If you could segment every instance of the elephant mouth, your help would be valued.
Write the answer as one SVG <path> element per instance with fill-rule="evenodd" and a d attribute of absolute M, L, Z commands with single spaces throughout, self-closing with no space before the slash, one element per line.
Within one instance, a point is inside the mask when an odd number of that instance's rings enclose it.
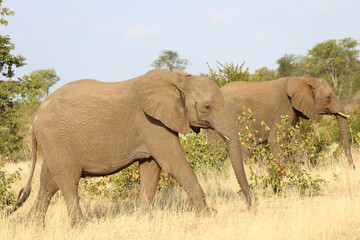
<path fill-rule="evenodd" d="M 199 120 L 195 121 L 191 123 L 190 124 L 191 127 L 197 128 L 210 129 L 214 129 L 211 126 L 210 122 L 209 122 L 205 120 Z"/>
<path fill-rule="evenodd" d="M 198 134 L 199 132 L 200 134 L 200 127 L 190 126 L 190 127 L 194 132 Z"/>

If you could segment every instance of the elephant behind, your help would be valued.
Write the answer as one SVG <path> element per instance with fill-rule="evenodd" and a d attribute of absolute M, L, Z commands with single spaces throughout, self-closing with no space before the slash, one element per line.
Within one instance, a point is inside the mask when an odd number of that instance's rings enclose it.
<path fill-rule="evenodd" d="M 165 70 L 152 70 L 144 75 L 130 80 L 114 83 L 107 83 L 94 80 L 81 80 L 69 83 L 54 92 L 43 101 L 34 119 L 32 128 L 33 156 L 31 173 L 27 185 L 20 192 L 13 212 L 24 203 L 30 193 L 37 155 L 37 146 L 41 150 L 43 157 L 40 180 L 40 186 L 36 201 L 29 213 L 29 217 L 33 217 L 39 221 L 43 221 L 52 197 L 59 189 L 63 194 L 72 225 L 83 221 L 83 215 L 79 206 L 78 187 L 80 178 L 113 174 L 125 168 L 134 162 L 139 160 L 141 185 L 140 196 L 140 205 L 150 204 L 154 197 L 161 169 L 173 176 L 185 190 L 197 211 L 209 211 L 203 191 L 184 154 L 179 139 L 179 133 L 187 134 L 190 129 L 209 128 L 214 129 L 226 142 L 233 167 L 239 183 L 250 206 L 251 202 L 250 190 L 244 170 L 236 126 L 227 110 L 219 88 L 211 78 L 194 76 L 183 72 L 172 72 Z"/>
<path fill-rule="evenodd" d="M 255 137 L 258 143 L 268 142 L 272 150 L 275 151 L 276 137 L 277 128 L 276 124 L 280 123 L 282 115 L 290 114 L 289 122 L 293 126 L 298 123 L 299 117 L 316 120 L 320 114 L 334 115 L 337 119 L 343 144 L 344 151 L 347 157 L 349 165 L 355 168 L 350 148 L 347 118 L 344 108 L 339 99 L 332 90 L 326 80 L 322 78 L 304 77 L 288 77 L 265 82 L 233 82 L 226 85 L 221 88 L 224 99 L 232 114 L 235 122 L 238 116 L 243 112 L 243 106 L 250 108 L 254 117 L 257 121 L 253 125 L 254 130 L 257 130 Z M 215 132 L 208 130 L 209 139 L 220 139 Z M 265 130 L 265 126 L 261 124 L 262 120 L 270 128 L 270 132 Z"/>

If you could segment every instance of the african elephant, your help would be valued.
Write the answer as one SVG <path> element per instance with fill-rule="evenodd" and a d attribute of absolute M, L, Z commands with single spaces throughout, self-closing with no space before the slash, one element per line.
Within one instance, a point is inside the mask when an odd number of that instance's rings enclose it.
<path fill-rule="evenodd" d="M 225 139 L 236 176 L 250 207 L 251 203 L 250 189 L 244 170 L 236 126 L 225 107 L 225 103 L 218 87 L 212 79 L 207 77 L 198 77 L 182 72 L 174 72 L 159 69 L 150 71 L 139 77 L 125 81 L 113 83 L 107 83 L 95 80 L 78 80 L 65 85 L 46 98 L 41 104 L 33 122 L 32 131 L 33 156 L 31 174 L 25 188 L 21 190 L 14 211 L 21 206 L 29 195 L 36 162 L 38 145 L 43 155 L 39 192 L 35 203 L 28 214 L 38 221 L 43 221 L 52 196 L 60 189 L 63 194 L 72 225 L 83 221 L 83 215 L 79 206 L 78 187 L 80 178 L 113 174 L 125 168 L 134 162 L 139 160 L 141 185 L 140 204 L 150 203 L 154 196 L 161 169 L 170 174 L 181 184 L 197 211 L 209 211 L 203 191 L 184 154 L 180 142 L 178 133 L 186 134 L 191 129 L 210 128 L 215 130 Z"/>
<path fill-rule="evenodd" d="M 350 149 L 348 127 L 344 107 L 325 79 L 321 78 L 305 77 L 288 77 L 265 82 L 232 82 L 220 88 L 227 106 L 229 107 L 235 121 L 239 115 L 243 112 L 243 106 L 250 108 L 256 121 L 252 127 L 259 132 L 254 134 L 259 143 L 267 141 L 273 151 L 274 149 L 277 128 L 275 124 L 280 123 L 282 115 L 290 114 L 290 123 L 293 127 L 298 121 L 298 117 L 302 117 L 308 119 L 317 119 L 319 114 L 335 115 L 337 119 L 345 153 L 351 166 L 355 168 Z M 216 133 L 209 130 L 208 132 L 210 139 L 214 140 L 219 138 Z M 265 131 L 265 125 L 260 124 L 263 120 L 270 129 L 270 131 Z"/>

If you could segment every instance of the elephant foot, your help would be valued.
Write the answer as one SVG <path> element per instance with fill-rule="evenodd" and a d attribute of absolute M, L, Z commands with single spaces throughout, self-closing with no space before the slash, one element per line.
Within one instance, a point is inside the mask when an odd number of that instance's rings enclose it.
<path fill-rule="evenodd" d="M 7 217 L 3 219 L 7 219 L 6 220 L 9 225 L 26 225 L 24 226 L 28 225 L 29 222 L 26 216 L 17 216 L 11 215 L 13 216 L 5 216 Z"/>
<path fill-rule="evenodd" d="M 215 216 L 217 214 L 217 210 L 211 207 L 207 206 L 201 209 L 197 208 L 195 212 L 196 217 L 201 217 L 203 216 L 208 217 Z"/>
<path fill-rule="evenodd" d="M 86 222 L 85 218 L 81 215 L 82 216 L 78 215 L 77 216 L 73 216 L 71 219 L 71 223 L 70 224 L 72 228 L 81 228 L 85 227 L 86 223 Z"/>
<path fill-rule="evenodd" d="M 351 162 L 350 167 L 352 167 L 353 170 L 356 170 L 355 164 L 353 162 L 352 164 Z"/>
<path fill-rule="evenodd" d="M 138 212 L 142 215 L 152 215 L 153 211 L 153 209 L 151 205 L 142 205 L 139 207 L 139 211 Z"/>
<path fill-rule="evenodd" d="M 26 218 L 27 219 L 23 219 L 26 225 L 35 225 L 35 227 L 40 227 L 45 228 L 45 214 L 39 210 L 40 211 L 36 211 L 36 208 L 33 207 L 28 214 Z"/>
<path fill-rule="evenodd" d="M 248 206 L 248 212 L 252 214 L 256 215 L 257 211 L 256 206 L 255 208 L 255 204 L 250 205 L 252 206 Z"/>

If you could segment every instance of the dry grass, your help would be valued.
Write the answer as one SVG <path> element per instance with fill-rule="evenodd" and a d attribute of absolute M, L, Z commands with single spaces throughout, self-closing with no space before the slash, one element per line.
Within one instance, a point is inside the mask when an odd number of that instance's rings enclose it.
<path fill-rule="evenodd" d="M 286 239 L 360 239 L 360 170 L 359 152 L 354 150 L 354 159 L 358 167 L 356 171 L 349 170 L 345 164 L 345 158 L 339 163 L 311 171 L 329 181 L 323 196 L 302 198 L 296 194 L 291 194 L 287 197 L 269 197 L 257 196 L 256 212 L 247 211 L 244 199 L 236 193 L 239 189 L 234 175 L 230 174 L 230 180 L 216 175 L 199 180 L 206 194 L 209 205 L 217 209 L 218 213 L 214 216 L 208 217 L 196 217 L 194 212 L 189 209 L 189 203 L 187 197 L 181 189 L 176 189 L 167 196 L 157 196 L 154 208 L 149 212 L 144 213 L 137 209 L 135 199 L 128 199 L 114 203 L 102 198 L 90 200 L 83 192 L 81 200 L 82 209 L 88 220 L 86 226 L 81 228 L 70 228 L 65 205 L 61 195 L 57 194 L 51 204 L 47 215 L 45 228 L 18 221 L 21 217 L 26 216 L 35 199 L 39 181 L 39 167 L 33 181 L 33 192 L 22 208 L 9 218 L 0 217 L 0 239 L 182 239 Z M 31 163 L 22 163 L 22 180 L 15 183 L 13 187 L 16 192 L 26 183 Z M 6 167 L 8 171 L 13 171 L 18 167 L 9 163 Z"/>

